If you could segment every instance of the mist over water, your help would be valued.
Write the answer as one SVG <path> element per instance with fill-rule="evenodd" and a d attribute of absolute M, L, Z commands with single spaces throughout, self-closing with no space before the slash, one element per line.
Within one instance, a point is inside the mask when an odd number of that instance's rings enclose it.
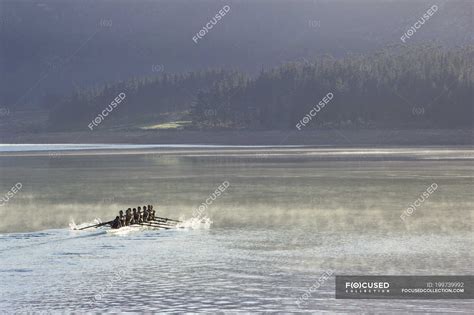
<path fill-rule="evenodd" d="M 225 310 L 264 311 L 345 311 L 349 308 L 363 312 L 369 306 L 376 312 L 390 310 L 404 312 L 417 308 L 426 311 L 454 311 L 467 313 L 473 308 L 470 301 L 343 301 L 334 299 L 334 279 L 327 280 L 300 309 L 295 302 L 324 272 L 331 271 L 335 274 L 469 274 L 472 257 L 472 187 L 474 151 L 466 147 L 438 148 L 395 148 L 375 149 L 293 148 L 147 148 L 94 151 L 64 151 L 50 156 L 49 151 L 4 153 L 0 157 L 1 191 L 6 193 L 15 183 L 22 182 L 22 189 L 2 207 L 0 243 L 1 274 L 12 281 L 0 284 L 6 302 L 0 302 L 0 309 L 29 312 L 45 310 L 94 311 L 212 311 Z M 213 223 L 206 227 L 197 227 L 190 224 L 184 229 L 169 231 L 141 229 L 111 233 L 103 229 L 80 231 L 70 231 L 68 223 L 85 224 L 99 217 L 103 222 L 112 219 L 120 209 L 153 203 L 160 216 L 192 220 L 193 212 L 208 199 L 205 213 Z M 433 182 L 439 187 L 404 221 L 399 217 Z M 224 181 L 230 182 L 224 192 L 213 200 L 209 198 Z"/>
<path fill-rule="evenodd" d="M 322 230 L 347 230 L 374 229 L 378 230 L 435 229 L 467 230 L 471 225 L 465 218 L 470 216 L 473 151 L 465 148 L 407 148 L 362 150 L 356 149 L 306 148 L 244 149 L 240 148 L 160 149 L 147 150 L 111 150 L 103 152 L 73 151 L 62 151 L 53 155 L 49 151 L 12 156 L 0 156 L 0 165 L 2 177 L 0 192 L 6 193 L 15 183 L 22 182 L 22 190 L 0 208 L 3 213 L 0 230 L 4 232 L 29 231 L 66 227 L 72 219 L 77 223 L 90 221 L 96 218 L 111 220 L 119 210 L 153 203 L 161 216 L 191 218 L 195 209 L 208 200 L 211 204 L 206 207 L 206 214 L 211 217 L 216 227 L 267 226 L 276 227 L 280 226 L 307 225 Z M 440 187 L 404 224 L 400 219 L 400 215 L 433 182 Z M 213 201 L 208 199 L 223 181 L 229 181 L 230 187 Z M 18 213 L 29 220 L 18 220 Z"/>

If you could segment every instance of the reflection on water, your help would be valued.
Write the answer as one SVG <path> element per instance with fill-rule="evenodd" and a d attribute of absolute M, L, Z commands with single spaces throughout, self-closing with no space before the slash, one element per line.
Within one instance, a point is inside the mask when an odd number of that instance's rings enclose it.
<path fill-rule="evenodd" d="M 78 222 L 90 221 L 95 218 L 112 219 L 120 209 L 153 203 L 161 215 L 169 217 L 188 217 L 226 180 L 231 186 L 217 198 L 207 210 L 217 227 L 311 225 L 319 230 L 429 230 L 435 232 L 439 230 L 468 230 L 472 226 L 468 219 L 472 209 L 472 182 L 474 150 L 452 148 L 448 149 L 373 149 L 374 153 L 359 156 L 360 149 L 305 149 L 283 148 L 264 151 L 244 149 L 202 149 L 176 151 L 158 149 L 140 154 L 117 154 L 74 154 L 51 157 L 46 153 L 40 156 L 0 156 L 0 193 L 5 194 L 17 183 L 22 183 L 22 190 L 0 209 L 3 211 L 0 231 L 8 232 L 40 230 L 65 227 L 72 219 Z M 440 187 L 403 225 L 399 217 L 433 182 Z M 18 213 L 25 217 L 30 220 L 19 220 Z"/>
<path fill-rule="evenodd" d="M 324 272 L 331 270 L 336 274 L 471 274 L 472 222 L 472 151 L 465 149 L 459 151 L 422 153 L 425 149 L 394 149 L 391 154 L 376 154 L 370 157 L 332 151 L 331 158 L 321 158 L 320 149 L 281 149 L 266 152 L 234 149 L 230 152 L 201 149 L 189 152 L 156 150 L 139 154 L 107 154 L 44 156 L 0 156 L 1 191 L 8 191 L 17 181 L 23 184 L 22 191 L 3 207 L 0 229 L 5 232 L 25 232 L 0 235 L 0 273 L 6 281 L 0 281 L 0 310 L 17 311 L 61 310 L 74 311 L 203 311 L 232 310 L 255 311 L 298 311 L 297 300 Z M 231 184 L 206 210 L 213 222 L 210 229 L 163 231 L 148 230 L 115 235 L 99 230 L 77 232 L 66 229 L 70 221 L 89 222 L 96 217 L 108 220 L 120 209 L 141 204 L 154 203 L 162 216 L 190 218 L 194 209 L 206 200 L 225 179 Z M 448 313 L 452 311 L 469 312 L 473 306 L 471 301 L 358 301 L 334 299 L 334 279 L 329 279 L 301 306 L 303 310 L 342 312 L 404 312 L 411 311 Z M 404 223 L 399 217 L 434 181 L 440 186 Z"/>
<path fill-rule="evenodd" d="M 298 311 L 297 299 L 327 270 L 333 270 L 337 274 L 458 274 L 469 273 L 469 253 L 465 252 L 470 239 L 467 233 L 454 236 L 378 234 L 346 236 L 342 233 L 330 233 L 296 229 L 258 229 L 216 228 L 209 230 L 147 231 L 118 236 L 105 233 L 51 230 L 38 238 L 20 237 L 17 242 L 12 234 L 1 237 L 2 263 L 0 273 L 10 280 L 0 284 L 3 294 L 0 309 L 32 311 L 47 310 L 88 311 L 162 311 L 179 312 L 231 310 L 252 311 Z M 334 281 L 332 277 L 314 293 L 307 303 L 300 305 L 302 310 L 330 310 L 334 312 L 363 312 L 369 305 L 374 312 L 390 310 L 407 311 L 414 307 L 430 311 L 469 311 L 473 301 L 358 301 L 334 299 Z M 30 245 L 26 248 L 16 248 L 11 244 Z M 89 234 L 94 237 L 82 237 Z"/>

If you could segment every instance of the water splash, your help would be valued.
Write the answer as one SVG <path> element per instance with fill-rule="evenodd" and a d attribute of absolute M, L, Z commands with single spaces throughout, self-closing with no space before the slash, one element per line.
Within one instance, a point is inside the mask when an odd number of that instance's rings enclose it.
<path fill-rule="evenodd" d="M 211 226 L 213 222 L 209 217 L 205 216 L 201 217 L 192 217 L 188 219 L 183 218 L 185 217 L 180 217 L 181 222 L 177 224 L 178 229 L 179 228 L 192 229 L 210 229 Z"/>
<path fill-rule="evenodd" d="M 98 224 L 102 223 L 102 221 L 100 218 L 96 218 L 92 221 L 90 222 L 86 222 L 80 223 L 78 226 L 75 222 L 73 218 L 71 218 L 69 224 L 70 229 L 72 230 L 76 230 L 81 228 Z"/>

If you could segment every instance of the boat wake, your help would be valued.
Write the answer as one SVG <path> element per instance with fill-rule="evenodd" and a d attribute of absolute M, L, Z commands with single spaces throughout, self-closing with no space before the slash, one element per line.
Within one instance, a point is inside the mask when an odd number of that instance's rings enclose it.
<path fill-rule="evenodd" d="M 114 235 L 126 235 L 130 233 L 146 230 L 149 229 L 145 226 L 127 226 L 117 229 L 108 229 L 106 232 L 106 233 Z"/>

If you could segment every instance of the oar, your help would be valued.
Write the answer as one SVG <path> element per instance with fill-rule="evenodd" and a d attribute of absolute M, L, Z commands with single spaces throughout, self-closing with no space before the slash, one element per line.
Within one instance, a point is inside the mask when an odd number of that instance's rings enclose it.
<path fill-rule="evenodd" d="M 169 226 L 165 226 L 151 223 L 145 222 L 141 222 L 143 223 L 138 223 L 139 225 L 146 226 L 156 227 L 166 229 L 171 229 L 171 227 Z"/>
<path fill-rule="evenodd" d="M 142 223 L 146 223 L 157 224 L 161 226 L 165 226 L 171 228 L 177 227 L 176 226 L 176 224 L 169 224 L 164 222 L 156 221 L 149 221 L 145 222 Z"/>
<path fill-rule="evenodd" d="M 171 221 L 181 223 L 182 221 L 172 219 L 168 218 L 160 217 L 155 217 L 155 221 L 157 219 L 159 219 L 167 221 Z"/>
<path fill-rule="evenodd" d="M 113 220 L 108 222 L 96 224 L 94 225 L 81 228 L 75 229 L 78 230 L 82 230 L 95 227 L 99 227 L 105 225 L 113 223 Z"/>
<path fill-rule="evenodd" d="M 142 223 L 145 224 L 156 224 L 168 227 L 174 227 L 177 225 L 174 223 L 170 223 L 165 221 L 157 220 L 147 220 L 149 221 L 144 221 L 140 222 L 132 223 L 132 225 L 138 225 Z"/>
<path fill-rule="evenodd" d="M 172 224 L 175 224 L 180 221 L 175 221 L 167 220 L 163 218 L 156 217 L 153 219 L 148 219 L 151 220 L 160 221 L 164 222 L 168 222 Z"/>
<path fill-rule="evenodd" d="M 178 227 L 177 223 L 164 223 L 161 221 L 155 221 L 157 220 L 153 221 L 154 220 L 148 222 L 151 222 L 163 225 L 169 226 L 171 228 L 175 228 L 173 229 L 180 228 L 185 228 L 183 227 Z"/>
<path fill-rule="evenodd" d="M 168 221 L 158 220 L 154 219 L 156 220 L 151 220 L 147 222 L 152 222 L 165 225 L 171 226 L 173 227 L 177 225 L 177 223 L 173 223 Z"/>

